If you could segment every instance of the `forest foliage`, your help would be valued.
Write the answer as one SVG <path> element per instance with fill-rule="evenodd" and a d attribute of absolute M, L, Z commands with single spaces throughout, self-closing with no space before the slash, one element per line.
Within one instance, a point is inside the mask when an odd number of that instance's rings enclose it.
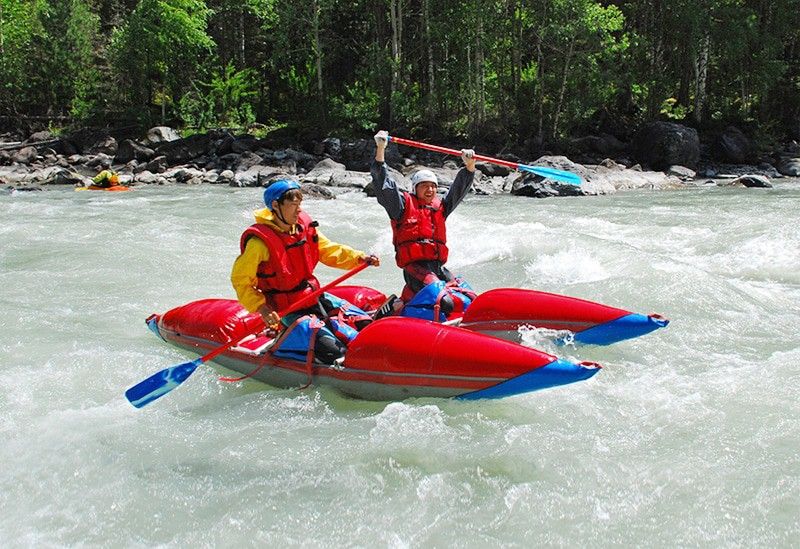
<path fill-rule="evenodd" d="M 161 123 L 192 128 L 292 125 L 317 129 L 320 133 L 363 134 L 378 128 L 400 129 L 404 133 L 549 143 L 595 132 L 607 132 L 624 138 L 641 122 L 658 118 L 677 120 L 699 128 L 736 124 L 766 138 L 781 139 L 800 133 L 800 0 L 457 0 L 0 0 L 0 116 L 64 120 L 74 125 L 138 123 L 144 126 Z"/>

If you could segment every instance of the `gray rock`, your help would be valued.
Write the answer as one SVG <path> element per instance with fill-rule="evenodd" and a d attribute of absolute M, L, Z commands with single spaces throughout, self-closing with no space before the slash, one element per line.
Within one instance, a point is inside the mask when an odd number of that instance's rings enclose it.
<path fill-rule="evenodd" d="M 494 176 L 504 177 L 511 173 L 511 169 L 504 166 L 499 166 L 496 164 L 491 164 L 487 162 L 475 162 L 475 169 L 479 171 L 484 175 L 490 177 L 496 177 Z"/>
<path fill-rule="evenodd" d="M 509 191 L 512 185 L 511 176 L 508 175 L 504 177 L 499 175 L 489 177 L 477 170 L 473 184 L 473 191 L 478 195 L 491 195 L 502 194 Z M 515 172 L 513 175 L 517 175 Z"/>
<path fill-rule="evenodd" d="M 300 181 L 305 184 L 309 184 L 324 185 L 333 187 L 354 188 L 364 189 L 371 181 L 370 173 L 350 171 L 346 170 L 344 165 L 336 162 L 329 158 L 326 158 L 316 164 L 311 171 L 301 177 Z"/>
<path fill-rule="evenodd" d="M 736 186 L 740 185 L 745 187 L 764 188 L 772 188 L 772 185 L 766 177 L 759 175 L 748 174 L 730 181 L 730 186 Z"/>
<path fill-rule="evenodd" d="M 680 165 L 695 168 L 699 160 L 700 152 L 699 137 L 696 130 L 679 124 L 657 121 L 645 125 L 638 131 L 634 141 L 634 151 L 637 161 L 656 170 L 665 170 L 671 165 Z"/>
<path fill-rule="evenodd" d="M 301 187 L 304 197 L 320 199 L 335 199 L 336 197 L 335 193 L 325 187 L 313 184 L 302 184 Z"/>
<path fill-rule="evenodd" d="M 46 130 L 42 130 L 34 133 L 30 135 L 26 141 L 28 143 L 34 143 L 43 141 L 47 141 L 53 139 L 54 137 L 52 133 Z"/>
<path fill-rule="evenodd" d="M 38 152 L 36 148 L 32 146 L 28 146 L 20 149 L 11 155 L 11 161 L 16 162 L 22 164 L 28 165 L 35 161 L 38 156 Z"/>
<path fill-rule="evenodd" d="M 260 165 L 256 165 L 244 171 L 235 173 L 235 180 L 230 183 L 232 186 L 245 187 L 265 187 L 273 181 L 280 179 L 290 179 L 291 177 L 282 169 L 277 167 Z"/>
<path fill-rule="evenodd" d="M 738 164 L 743 164 L 752 159 L 753 153 L 753 146 L 750 140 L 741 130 L 734 126 L 728 126 L 713 142 L 712 150 L 717 158 L 723 161 Z"/>
<path fill-rule="evenodd" d="M 156 175 L 146 170 L 142 172 L 135 175 L 135 179 L 138 183 L 145 184 L 153 184 L 157 183 L 158 179 Z"/>
<path fill-rule="evenodd" d="M 330 137 L 323 140 L 322 143 L 324 146 L 324 152 L 334 157 L 338 157 L 341 153 L 342 147 L 340 139 L 334 137 Z"/>
<path fill-rule="evenodd" d="M 514 181 L 511 190 L 511 195 L 541 198 L 560 196 L 583 196 L 585 193 L 581 186 L 561 183 L 551 179 L 547 179 L 529 172 L 523 172 Z"/>
<path fill-rule="evenodd" d="M 59 185 L 84 186 L 91 181 L 72 170 L 61 168 L 56 168 L 46 179 L 42 180 L 42 185 Z"/>
<path fill-rule="evenodd" d="M 118 145 L 117 140 L 110 136 L 106 136 L 106 137 L 96 142 L 89 148 L 88 153 L 91 154 L 103 154 L 113 158 L 116 154 L 118 149 Z"/>
<path fill-rule="evenodd" d="M 155 145 L 167 142 L 175 141 L 181 138 L 180 134 L 175 130 L 170 127 L 164 126 L 158 126 L 150 129 L 148 131 L 145 138 L 145 143 L 148 145 Z"/>
<path fill-rule="evenodd" d="M 129 139 L 124 139 L 119 145 L 115 159 L 116 163 L 125 164 L 133 159 L 141 162 L 146 162 L 153 158 L 155 154 L 154 150 L 137 143 Z"/>
<path fill-rule="evenodd" d="M 235 181 L 235 173 L 231 170 L 224 170 L 219 174 L 218 183 L 225 183 L 229 184 Z"/>
<path fill-rule="evenodd" d="M 800 158 L 782 158 L 778 163 L 777 168 L 778 172 L 783 175 L 791 177 L 800 177 Z"/>
<path fill-rule="evenodd" d="M 99 170 L 102 170 L 110 168 L 112 164 L 112 158 L 108 155 L 103 153 L 99 153 L 93 157 L 89 158 L 85 164 L 87 167 Z"/>
<path fill-rule="evenodd" d="M 181 168 L 172 172 L 172 177 L 176 182 L 191 185 L 202 183 L 205 172 L 203 171 L 191 168 Z"/>
<path fill-rule="evenodd" d="M 135 168 L 134 171 L 136 173 L 146 171 L 156 174 L 164 173 L 168 167 L 166 157 L 162 155 L 155 158 L 150 161 Z"/>
<path fill-rule="evenodd" d="M 675 166 L 670 166 L 666 173 L 669 175 L 674 176 L 684 181 L 693 181 L 696 176 L 696 172 L 687 167 L 674 165 Z"/>

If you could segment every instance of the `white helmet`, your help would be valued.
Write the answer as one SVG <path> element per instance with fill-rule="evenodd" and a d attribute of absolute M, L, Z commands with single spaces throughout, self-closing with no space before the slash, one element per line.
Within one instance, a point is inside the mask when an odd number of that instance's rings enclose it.
<path fill-rule="evenodd" d="M 415 187 L 419 184 L 423 182 L 432 182 L 438 186 L 438 180 L 435 174 L 431 171 L 426 169 L 422 169 L 414 173 L 411 178 L 412 185 Z"/>

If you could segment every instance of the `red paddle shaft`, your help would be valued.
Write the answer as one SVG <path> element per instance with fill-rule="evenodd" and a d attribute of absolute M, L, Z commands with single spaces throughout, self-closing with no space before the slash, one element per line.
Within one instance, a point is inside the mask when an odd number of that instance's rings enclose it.
<path fill-rule="evenodd" d="M 352 269 L 333 281 L 323 286 L 292 304 L 288 306 L 285 310 L 278 312 L 279 316 L 283 317 L 293 311 L 298 309 L 312 301 L 324 292 L 358 273 L 367 267 L 368 263 L 363 263 Z M 211 351 L 199 359 L 202 363 L 210 360 L 234 346 L 244 341 L 248 337 L 252 337 L 252 333 L 245 338 L 238 340 L 232 340 L 225 344 Z"/>
<path fill-rule="evenodd" d="M 444 147 L 428 144 L 394 136 L 390 136 L 389 141 L 399 144 L 423 149 L 431 151 L 460 157 L 462 155 L 461 151 Z M 519 163 L 476 154 L 473 157 L 478 161 L 486 162 L 508 167 L 514 169 L 519 169 Z"/>

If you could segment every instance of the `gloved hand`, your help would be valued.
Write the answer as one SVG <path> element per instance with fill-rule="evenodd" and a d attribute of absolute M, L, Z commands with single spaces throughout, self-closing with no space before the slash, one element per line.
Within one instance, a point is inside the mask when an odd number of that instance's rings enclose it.
<path fill-rule="evenodd" d="M 371 266 L 379 266 L 380 264 L 380 259 L 377 255 L 371 254 L 363 257 L 363 261 L 366 263 Z"/>
<path fill-rule="evenodd" d="M 475 153 L 473 149 L 461 149 L 461 157 L 468 171 L 473 172 L 475 171 L 475 163 L 476 165 Z"/>
<path fill-rule="evenodd" d="M 374 138 L 377 146 L 383 148 L 387 147 L 388 141 L 388 132 L 385 130 L 380 130 L 375 134 Z"/>
<path fill-rule="evenodd" d="M 277 312 L 273 310 L 265 304 L 260 307 L 258 311 L 267 326 L 274 327 L 280 324 L 281 317 L 279 316 Z"/>

